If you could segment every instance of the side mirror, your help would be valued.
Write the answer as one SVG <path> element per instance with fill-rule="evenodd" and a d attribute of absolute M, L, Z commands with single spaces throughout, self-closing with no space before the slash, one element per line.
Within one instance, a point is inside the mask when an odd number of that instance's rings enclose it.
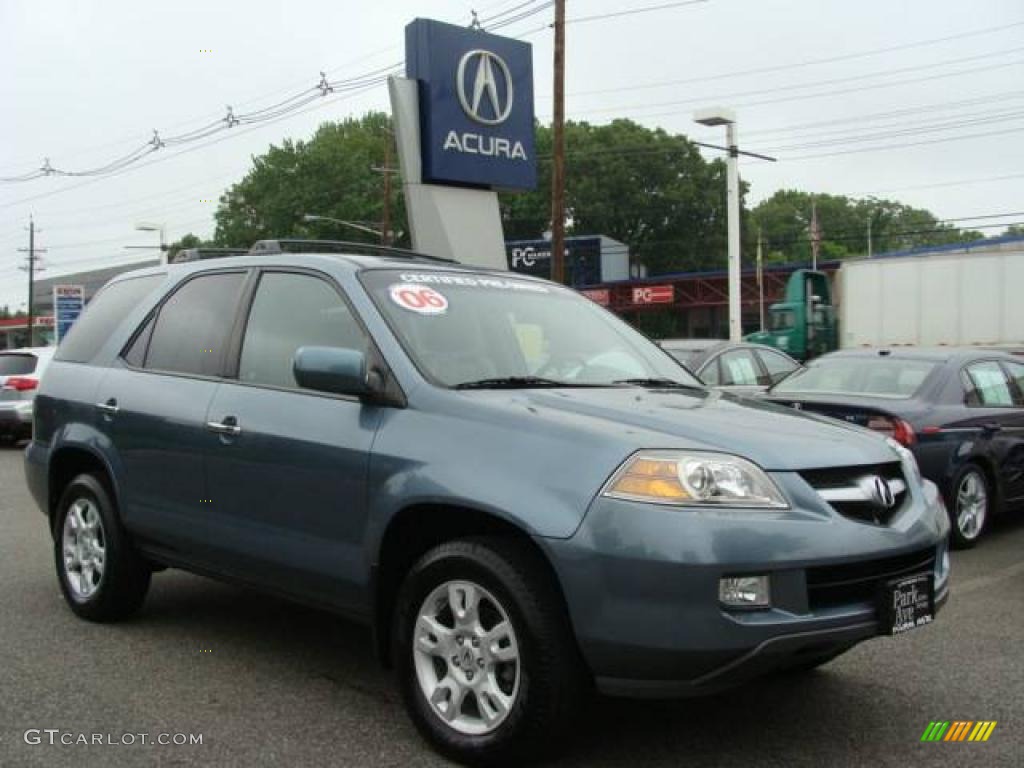
<path fill-rule="evenodd" d="M 362 351 L 346 348 L 315 346 L 306 346 L 298 349 L 293 358 L 293 372 L 299 387 L 319 391 L 354 396 L 362 398 L 377 395 L 383 388 L 379 374 L 367 370 L 366 356 Z"/>

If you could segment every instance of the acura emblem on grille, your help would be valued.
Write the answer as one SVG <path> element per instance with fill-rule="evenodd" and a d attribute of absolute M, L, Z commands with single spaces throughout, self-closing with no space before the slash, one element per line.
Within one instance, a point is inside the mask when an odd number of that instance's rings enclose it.
<path fill-rule="evenodd" d="M 884 477 L 876 476 L 873 480 L 873 491 L 876 502 L 881 506 L 887 509 L 892 508 L 896 504 L 895 495 L 889 482 Z"/>

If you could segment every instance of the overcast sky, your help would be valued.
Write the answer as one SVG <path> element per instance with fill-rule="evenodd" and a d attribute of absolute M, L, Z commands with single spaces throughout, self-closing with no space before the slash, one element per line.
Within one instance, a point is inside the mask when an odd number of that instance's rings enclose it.
<path fill-rule="evenodd" d="M 1024 2 L 1011 0 L 717 0 L 601 19 L 584 18 L 665 4 L 670 0 L 568 0 L 567 57 L 567 117 L 598 122 L 624 117 L 716 143 L 723 131 L 693 125 L 693 109 L 718 104 L 736 107 L 742 147 L 779 156 L 776 164 L 744 159 L 741 171 L 755 203 L 780 188 L 895 198 L 950 219 L 1018 213 L 1004 218 L 964 219 L 965 226 L 1024 222 Z M 48 158 L 54 167 L 72 170 L 101 166 L 147 141 L 155 128 L 165 136 L 200 127 L 225 115 L 225 104 L 241 112 L 273 104 L 317 83 L 321 69 L 333 80 L 355 77 L 403 60 L 403 26 L 417 15 L 466 24 L 475 8 L 483 20 L 522 5 L 525 0 L 359 0 L 176 0 L 0 0 L 0 178 L 30 172 Z M 217 199 L 271 143 L 309 137 L 320 122 L 389 107 L 383 84 L 361 94 L 317 100 L 308 111 L 268 125 L 238 128 L 198 144 L 160 150 L 130 171 L 98 179 L 45 178 L 22 183 L 0 183 L 0 304 L 21 305 L 26 299 L 22 260 L 29 214 L 36 220 L 48 270 L 43 276 L 137 258 L 146 252 L 123 247 L 156 243 L 156 233 L 134 231 L 138 222 L 163 223 L 169 242 L 186 233 L 211 236 Z M 551 113 L 551 9 L 500 30 L 533 42 L 538 116 L 546 120 Z"/>

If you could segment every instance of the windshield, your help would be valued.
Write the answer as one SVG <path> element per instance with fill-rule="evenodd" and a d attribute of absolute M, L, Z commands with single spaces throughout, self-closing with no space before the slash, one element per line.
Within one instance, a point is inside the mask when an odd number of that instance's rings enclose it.
<path fill-rule="evenodd" d="M 579 294 L 551 284 L 487 275 L 458 273 L 373 270 L 361 273 L 360 279 L 417 366 L 430 379 L 447 387 L 506 379 L 528 386 L 535 379 L 538 386 L 606 386 L 630 380 L 663 380 L 665 384 L 702 385 L 647 338 Z"/>
<path fill-rule="evenodd" d="M 935 363 L 917 360 L 885 358 L 847 357 L 823 358 L 811 363 L 807 368 L 797 371 L 773 388 L 772 393 L 812 393 L 901 398 L 909 398 L 915 394 L 935 367 Z"/>

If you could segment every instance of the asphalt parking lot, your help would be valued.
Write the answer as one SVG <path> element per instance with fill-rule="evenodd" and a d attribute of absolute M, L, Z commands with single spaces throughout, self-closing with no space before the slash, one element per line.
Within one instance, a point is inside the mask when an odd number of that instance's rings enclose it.
<path fill-rule="evenodd" d="M 274 765 L 407 766 L 444 764 L 421 741 L 406 718 L 388 674 L 376 666 L 367 632 L 332 616 L 175 571 L 158 574 L 142 613 L 132 622 L 104 627 L 79 621 L 65 607 L 54 576 L 48 534 L 23 482 L 20 450 L 0 447 L 0 766 Z M 769 679 L 713 698 L 673 702 L 597 701 L 561 765 L 585 766 L 793 766 L 1024 765 L 1024 516 L 1003 520 L 977 550 L 954 554 L 953 595 L 935 625 L 899 638 L 870 641 L 816 673 Z M 26 744 L 25 732 L 53 728 L 69 734 L 150 734 L 202 734 L 202 744 L 177 746 L 46 743 Z M 987 743 L 920 743 L 929 720 L 997 720 L 998 724 Z"/>

